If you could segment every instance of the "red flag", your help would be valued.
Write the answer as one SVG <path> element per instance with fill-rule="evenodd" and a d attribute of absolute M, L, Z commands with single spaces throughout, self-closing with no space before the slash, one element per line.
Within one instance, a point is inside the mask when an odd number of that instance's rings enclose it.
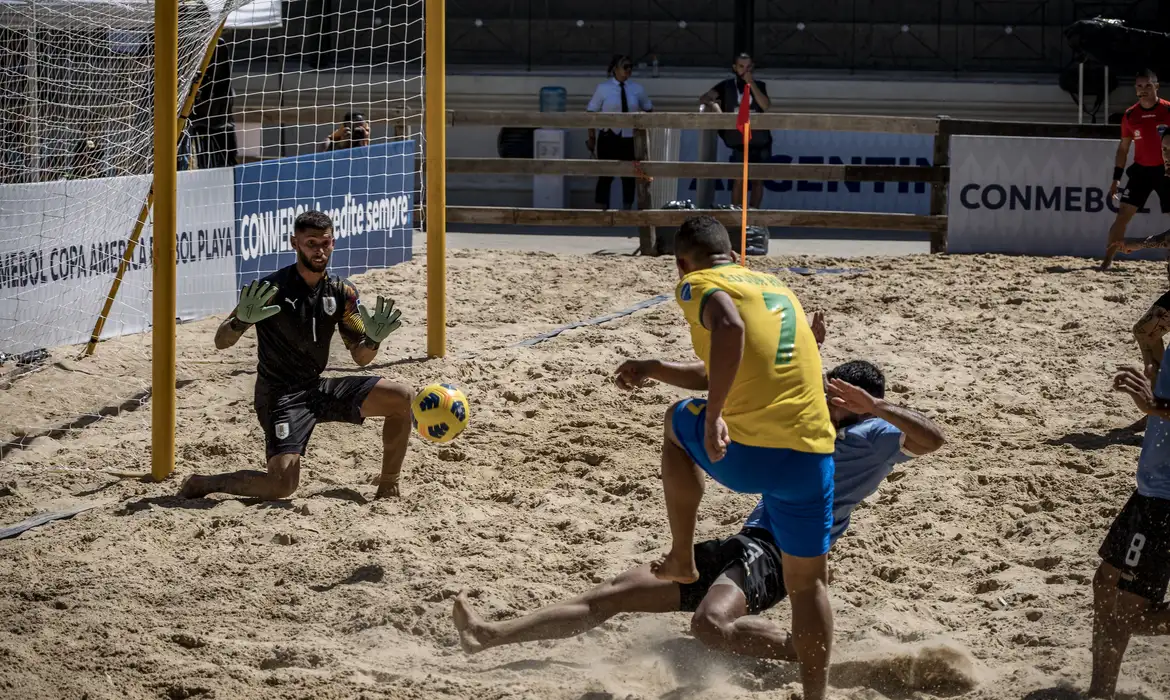
<path fill-rule="evenodd" d="M 744 90 L 738 110 L 736 126 L 737 130 L 747 135 L 745 128 L 750 125 L 750 102 L 751 98 L 750 89 L 750 85 L 745 84 Z"/>

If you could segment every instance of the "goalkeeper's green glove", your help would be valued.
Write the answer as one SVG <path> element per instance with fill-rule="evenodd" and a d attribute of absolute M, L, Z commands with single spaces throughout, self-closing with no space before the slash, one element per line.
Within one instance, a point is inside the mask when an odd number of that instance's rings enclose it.
<path fill-rule="evenodd" d="M 379 344 L 402 325 L 400 318 L 401 312 L 394 309 L 394 303 L 392 299 L 387 299 L 378 295 L 375 310 L 372 315 L 363 304 L 359 304 L 359 309 L 363 323 L 366 337 L 375 345 Z"/>
<path fill-rule="evenodd" d="M 257 279 L 243 288 L 234 315 L 240 323 L 251 325 L 269 318 L 279 313 L 281 309 L 279 305 L 268 305 L 278 292 L 278 287 L 269 282 L 260 283 Z"/>

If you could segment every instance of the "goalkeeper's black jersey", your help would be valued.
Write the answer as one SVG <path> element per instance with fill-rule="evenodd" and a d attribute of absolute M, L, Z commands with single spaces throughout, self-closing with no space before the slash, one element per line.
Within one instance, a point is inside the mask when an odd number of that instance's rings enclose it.
<path fill-rule="evenodd" d="M 278 291 L 271 303 L 280 305 L 279 313 L 256 324 L 258 347 L 258 373 L 260 381 L 270 387 L 298 387 L 317 380 L 327 365 L 331 342 L 335 329 L 339 329 L 344 344 L 349 349 L 364 337 L 364 327 L 358 307 L 358 291 L 347 279 L 327 274 L 314 288 L 310 288 L 293 264 L 262 279 L 277 285 Z"/>

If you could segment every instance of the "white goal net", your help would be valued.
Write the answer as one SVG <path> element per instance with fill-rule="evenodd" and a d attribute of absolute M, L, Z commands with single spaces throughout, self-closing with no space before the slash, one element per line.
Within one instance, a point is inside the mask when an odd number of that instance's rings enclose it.
<path fill-rule="evenodd" d="M 154 0 L 0 0 L 0 466 L 20 464 L 20 453 L 72 437 L 102 417 L 148 406 L 150 388 L 152 224 L 148 211 L 153 166 Z M 193 321 L 230 312 L 241 286 L 295 261 L 287 241 L 296 215 L 313 208 L 333 216 L 337 245 L 331 266 L 336 274 L 351 275 L 409 260 L 420 179 L 424 0 L 179 0 L 178 103 L 192 107 L 178 144 L 178 320 Z M 136 470 L 149 463 L 149 435 L 134 433 L 108 439 L 93 462 L 62 467 Z M 207 370 L 211 330 L 198 337 L 179 325 L 179 384 L 195 379 Z M 98 327 L 102 343 L 87 343 Z M 134 420 L 149 424 L 147 409 Z"/>

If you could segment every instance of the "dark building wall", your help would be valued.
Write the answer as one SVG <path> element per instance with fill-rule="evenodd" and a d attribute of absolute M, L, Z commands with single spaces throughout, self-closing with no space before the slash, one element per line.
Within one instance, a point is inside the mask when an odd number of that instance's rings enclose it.
<path fill-rule="evenodd" d="M 1134 26 L 1170 30 L 1170 2 L 1138 0 L 753 0 L 755 21 L 753 39 L 756 61 L 765 68 L 814 68 L 853 71 L 882 70 L 1057 73 L 1073 60 L 1061 30 L 1076 20 L 1100 15 L 1122 19 Z M 728 65 L 735 50 L 735 0 L 448 0 L 448 60 L 451 65 L 481 65 L 519 68 L 556 67 L 603 70 L 612 54 L 625 53 L 648 65 L 656 56 L 663 67 L 718 67 Z M 423 35 L 422 0 L 287 0 L 285 29 L 235 36 L 235 57 L 274 61 L 284 53 L 310 67 L 388 64 L 417 58 Z"/>

